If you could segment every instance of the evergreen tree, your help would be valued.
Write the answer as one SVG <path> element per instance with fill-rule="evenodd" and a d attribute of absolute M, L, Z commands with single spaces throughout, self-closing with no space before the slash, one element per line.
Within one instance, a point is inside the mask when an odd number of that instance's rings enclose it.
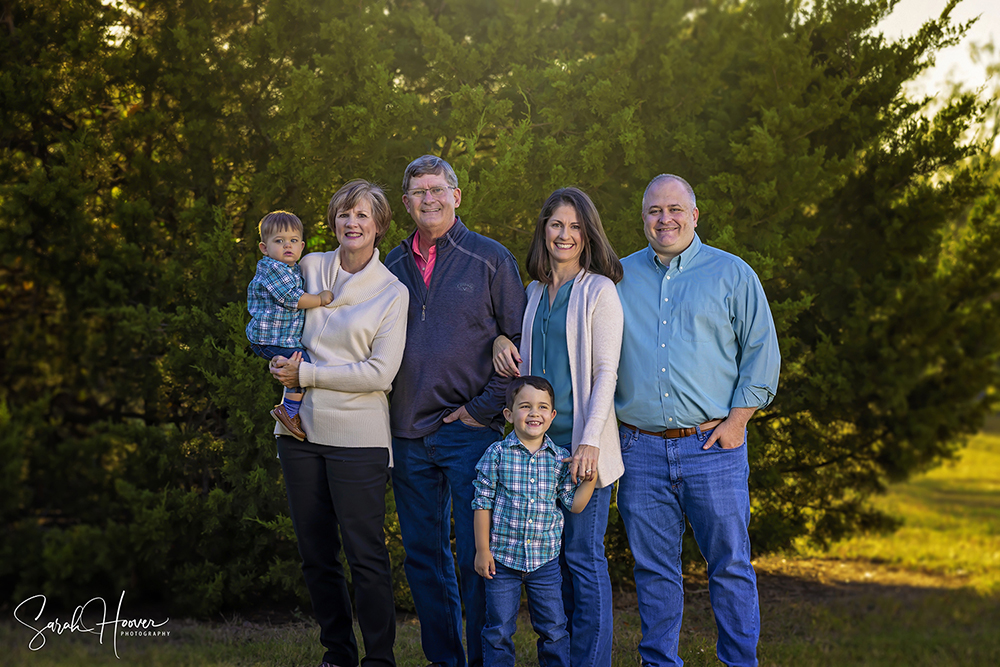
<path fill-rule="evenodd" d="M 67 602 L 124 588 L 193 613 L 304 593 L 267 412 L 280 390 L 244 342 L 245 290 L 257 258 L 255 224 L 268 209 L 292 209 L 305 221 L 312 251 L 333 247 L 323 221 L 328 198 L 348 178 L 365 177 L 387 185 L 396 221 L 381 250 L 387 251 L 413 228 L 399 201 L 401 172 L 412 158 L 427 152 L 445 156 L 460 173 L 466 224 L 503 242 L 523 261 L 539 207 L 552 188 L 573 184 L 592 195 L 620 255 L 643 247 L 640 195 L 650 178 L 664 171 L 687 177 L 698 193 L 702 239 L 745 258 L 763 278 L 779 331 L 784 367 L 777 400 L 751 423 L 753 536 L 758 549 L 780 548 L 801 534 L 822 540 L 885 521 L 864 506 L 887 483 L 950 457 L 991 407 L 997 371 L 1000 190 L 987 155 L 992 141 L 971 133 L 990 107 L 972 95 L 957 95 L 926 119 L 927 100 L 910 98 L 903 87 L 963 32 L 944 14 L 912 37 L 888 42 L 873 29 L 894 3 L 829 0 L 808 5 L 780 0 L 490 1 L 344 3 L 333 0 L 3 0 L 0 59 L 0 338 L 6 342 L 0 380 L 0 522 L 9 538 L 0 543 L 0 595 L 17 601 L 40 591 Z M 613 521 L 607 543 L 614 568 L 625 576 L 628 558 L 619 523 Z M 396 524 L 387 523 L 401 606 L 408 605 Z"/>

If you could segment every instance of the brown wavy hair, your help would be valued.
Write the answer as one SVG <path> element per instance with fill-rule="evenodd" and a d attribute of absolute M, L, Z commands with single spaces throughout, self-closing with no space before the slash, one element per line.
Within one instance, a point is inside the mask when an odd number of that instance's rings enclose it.
<path fill-rule="evenodd" d="M 391 223 L 392 215 L 390 204 L 382 188 L 377 184 L 361 179 L 355 179 L 342 186 L 333 196 L 328 204 L 327 218 L 328 228 L 335 234 L 335 221 L 338 211 L 351 211 L 362 198 L 366 198 L 371 205 L 373 218 L 376 225 L 376 233 L 374 245 L 378 245 L 389 229 Z"/>
<path fill-rule="evenodd" d="M 555 190 L 548 198 L 542 207 L 528 251 L 527 270 L 531 278 L 545 284 L 552 283 L 551 269 L 548 252 L 545 243 L 545 228 L 549 220 L 559 206 L 566 205 L 573 207 L 581 224 L 583 245 L 581 256 L 581 266 L 584 270 L 602 275 L 617 283 L 623 278 L 623 269 L 618 257 L 605 232 L 599 214 L 591 199 L 581 189 L 574 187 L 566 187 Z"/>

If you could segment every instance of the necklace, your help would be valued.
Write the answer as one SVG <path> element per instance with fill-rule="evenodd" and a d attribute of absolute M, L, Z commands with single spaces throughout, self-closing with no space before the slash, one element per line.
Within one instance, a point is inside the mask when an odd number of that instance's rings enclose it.
<path fill-rule="evenodd" d="M 541 330 L 542 336 L 542 353 L 541 357 L 542 363 L 542 374 L 546 375 L 546 366 L 547 354 L 546 354 L 548 330 L 551 313 L 551 305 L 546 297 L 549 295 L 547 287 L 541 294 L 540 307 L 544 307 L 542 314 Z"/>

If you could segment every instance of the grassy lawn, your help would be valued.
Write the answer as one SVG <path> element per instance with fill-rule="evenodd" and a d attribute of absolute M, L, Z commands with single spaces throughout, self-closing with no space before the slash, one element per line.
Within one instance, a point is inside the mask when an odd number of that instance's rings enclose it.
<path fill-rule="evenodd" d="M 863 535 L 840 542 L 823 551 L 801 547 L 797 553 L 764 557 L 757 561 L 763 629 L 759 652 L 761 665 L 796 666 L 919 666 L 1000 665 L 1000 429 L 997 423 L 973 440 L 958 461 L 896 486 L 876 503 L 904 521 L 902 527 L 891 535 Z M 34 632 L 8 621 L 0 624 L 0 664 L 33 666 L 97 665 L 314 667 L 320 660 L 317 629 L 310 623 L 253 623 L 236 618 L 214 624 L 172 620 L 163 629 L 171 631 L 168 638 L 118 638 L 118 660 L 108 637 L 101 646 L 94 635 L 48 633 L 46 646 L 33 652 L 26 647 Z M 694 573 L 687 582 L 682 657 L 690 666 L 715 665 L 715 630 L 704 577 Z M 636 650 L 641 630 L 633 592 L 623 591 L 616 598 L 615 667 L 640 664 Z M 419 645 L 419 627 L 413 618 L 400 620 L 396 650 L 400 667 L 420 667 L 425 664 Z M 516 637 L 520 664 L 535 665 L 533 633 L 524 614 Z"/>

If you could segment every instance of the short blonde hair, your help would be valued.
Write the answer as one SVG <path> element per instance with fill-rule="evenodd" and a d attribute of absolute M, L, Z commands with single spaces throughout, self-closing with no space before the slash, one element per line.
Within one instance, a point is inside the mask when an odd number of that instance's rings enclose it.
<path fill-rule="evenodd" d="M 371 206 L 376 229 L 375 246 L 379 244 L 391 225 L 392 214 L 389 202 L 382 188 L 378 185 L 362 179 L 355 179 L 342 186 L 333 196 L 328 204 L 327 221 L 330 229 L 335 232 L 335 220 L 338 212 L 353 209 L 362 198 L 366 198 Z"/>

